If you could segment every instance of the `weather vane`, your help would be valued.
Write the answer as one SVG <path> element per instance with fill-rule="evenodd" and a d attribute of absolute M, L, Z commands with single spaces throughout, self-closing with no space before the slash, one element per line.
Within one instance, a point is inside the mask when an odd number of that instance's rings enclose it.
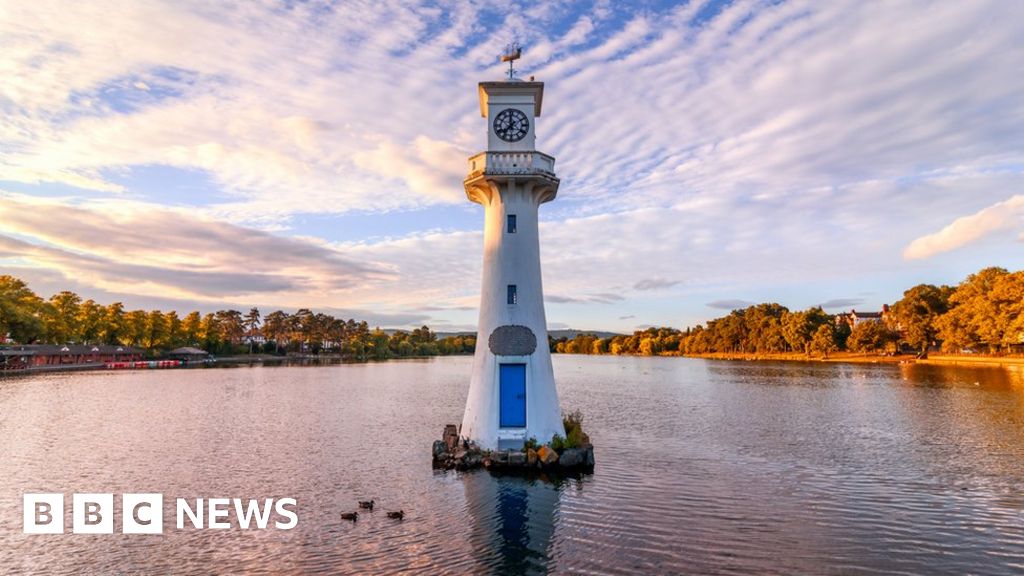
<path fill-rule="evenodd" d="M 501 62 L 508 62 L 509 66 L 508 72 L 507 72 L 509 80 L 514 80 L 515 72 L 513 65 L 514 61 L 521 57 L 522 49 L 521 45 L 516 40 L 506 45 L 504 53 L 501 56 Z"/>

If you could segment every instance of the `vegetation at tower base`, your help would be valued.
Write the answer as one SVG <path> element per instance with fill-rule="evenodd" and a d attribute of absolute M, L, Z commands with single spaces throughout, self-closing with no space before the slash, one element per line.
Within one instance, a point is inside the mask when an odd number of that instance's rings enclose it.
<path fill-rule="evenodd" d="M 262 316 L 257 308 L 252 308 L 246 313 L 236 310 L 225 310 L 204 314 L 194 310 L 180 317 L 177 311 L 143 310 L 126 310 L 121 302 L 103 305 L 69 291 L 62 291 L 45 300 L 37 295 L 21 279 L 0 274 L 0 345 L 6 337 L 14 344 L 106 344 L 145 348 L 151 355 L 186 346 L 195 347 L 219 355 L 254 352 L 276 354 L 329 355 L 355 361 L 380 360 L 397 357 L 471 354 L 475 348 L 475 336 L 461 335 L 439 338 L 426 326 L 409 331 L 385 332 L 379 329 L 371 330 L 365 321 L 338 318 L 304 308 L 290 314 L 280 310 Z"/>
<path fill-rule="evenodd" d="M 970 275 L 956 287 L 921 284 L 908 289 L 878 321 L 859 322 L 852 327 L 840 317 L 825 313 L 819 306 L 796 312 L 776 303 L 757 304 L 685 330 L 664 327 L 639 330 L 632 334 L 600 338 L 590 334 L 580 334 L 574 338 L 551 340 L 552 352 L 586 354 L 640 355 L 797 355 L 826 358 L 835 351 L 869 354 L 902 352 L 921 354 L 933 349 L 953 353 L 1024 354 L 1024 271 L 1010 272 L 1002 268 L 991 267 Z"/>
<path fill-rule="evenodd" d="M 461 437 L 455 424 L 446 425 L 441 440 L 434 441 L 432 448 L 433 468 L 464 471 L 484 468 L 497 473 L 519 473 L 526 474 L 543 473 L 592 472 L 595 462 L 593 445 L 582 427 L 583 417 L 579 410 L 563 414 L 565 436 L 555 435 L 550 442 L 541 444 L 535 437 L 525 440 L 522 447 L 503 450 L 482 450 L 476 444 Z"/>

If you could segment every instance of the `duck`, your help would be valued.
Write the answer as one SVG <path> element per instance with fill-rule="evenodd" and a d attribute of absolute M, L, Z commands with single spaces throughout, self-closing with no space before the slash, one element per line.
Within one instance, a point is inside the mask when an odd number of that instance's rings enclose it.
<path fill-rule="evenodd" d="M 398 511 L 387 512 L 387 517 L 392 519 L 401 520 L 404 518 L 404 513 L 403 509 Z"/>
<path fill-rule="evenodd" d="M 358 512 L 352 512 L 348 513 L 341 513 L 341 519 L 350 521 L 354 522 L 358 520 Z"/>
<path fill-rule="evenodd" d="M 370 499 L 372 500 L 366 501 L 360 501 L 358 502 L 359 508 L 363 509 L 367 509 L 372 511 L 374 507 L 374 500 Z"/>

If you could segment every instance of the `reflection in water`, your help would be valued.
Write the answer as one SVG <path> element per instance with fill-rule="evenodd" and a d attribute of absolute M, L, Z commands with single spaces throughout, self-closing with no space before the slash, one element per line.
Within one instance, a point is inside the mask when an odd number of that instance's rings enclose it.
<path fill-rule="evenodd" d="M 471 542 L 483 569 L 511 574 L 532 573 L 546 573 L 548 564 L 548 551 L 555 529 L 560 487 L 548 481 L 511 476 L 495 477 L 485 473 L 463 475 L 462 480 L 465 487 L 466 501 L 472 529 Z"/>

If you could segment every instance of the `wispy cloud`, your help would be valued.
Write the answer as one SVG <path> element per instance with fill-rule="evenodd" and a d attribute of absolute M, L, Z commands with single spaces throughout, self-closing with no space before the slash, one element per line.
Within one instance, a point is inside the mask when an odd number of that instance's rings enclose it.
<path fill-rule="evenodd" d="M 859 305 L 864 302 L 864 298 L 837 298 L 828 300 L 817 305 L 822 308 L 827 309 L 846 308 Z"/>
<path fill-rule="evenodd" d="M 738 299 L 725 299 L 723 300 L 717 300 L 707 303 L 706 306 L 717 309 L 726 310 L 732 310 L 745 308 L 754 305 L 754 302 Z"/>
<path fill-rule="evenodd" d="M 74 206 L 65 201 L 35 198 L 22 195 L 0 194 L 0 258 L 26 259 L 108 291 L 125 291 L 139 295 L 225 301 L 270 300 L 302 293 L 334 294 L 392 278 L 395 273 L 386 266 L 357 261 L 328 246 L 305 240 L 278 237 L 269 233 L 191 215 L 184 211 L 127 203 L 96 202 L 91 206 Z"/>
<path fill-rule="evenodd" d="M 662 278 L 646 278 L 634 284 L 633 289 L 641 291 L 659 290 L 673 287 L 681 283 L 681 281 L 675 280 L 669 280 Z"/>
<path fill-rule="evenodd" d="M 578 322 L 591 313 L 620 322 L 612 302 L 646 303 L 641 320 L 706 315 L 704 294 L 752 293 L 766 286 L 796 285 L 808 305 L 843 290 L 851 275 L 868 276 L 903 265 L 899 254 L 919 261 L 1021 224 L 1020 196 L 1005 197 L 1024 186 L 1023 36 L 1024 4 L 989 0 L 936 4 L 919 0 L 867 3 L 854 0 L 721 3 L 694 2 L 658 9 L 618 3 L 436 4 L 391 0 L 337 4 L 73 3 L 44 0 L 11 4 L 1 21 L 0 180 L 23 195 L 63 193 L 62 199 L 31 205 L 35 214 L 5 212 L 0 229 L 8 238 L 9 264 L 59 271 L 99 290 L 234 302 L 249 298 L 411 314 L 422 305 L 450 310 L 452 324 L 471 322 L 479 285 L 480 231 L 438 230 L 433 220 L 405 237 L 341 242 L 327 230 L 313 233 L 296 224 L 301 214 L 385 213 L 465 202 L 460 183 L 466 156 L 485 145 L 473 85 L 501 74 L 494 60 L 510 32 L 528 45 L 522 71 L 547 82 L 544 115 L 538 122 L 540 148 L 556 155 L 563 182 L 559 200 L 542 209 L 544 280 L 554 312 Z M 134 169 L 153 166 L 200 173 L 210 180 L 204 192 L 182 199 L 156 181 L 130 181 Z M 144 247 L 153 226 L 167 237 L 163 250 Z M 87 267 L 62 253 L 100 258 Z M 933 234 L 936 221 L 953 223 Z M 96 237 L 123 251 L 103 249 Z"/>

